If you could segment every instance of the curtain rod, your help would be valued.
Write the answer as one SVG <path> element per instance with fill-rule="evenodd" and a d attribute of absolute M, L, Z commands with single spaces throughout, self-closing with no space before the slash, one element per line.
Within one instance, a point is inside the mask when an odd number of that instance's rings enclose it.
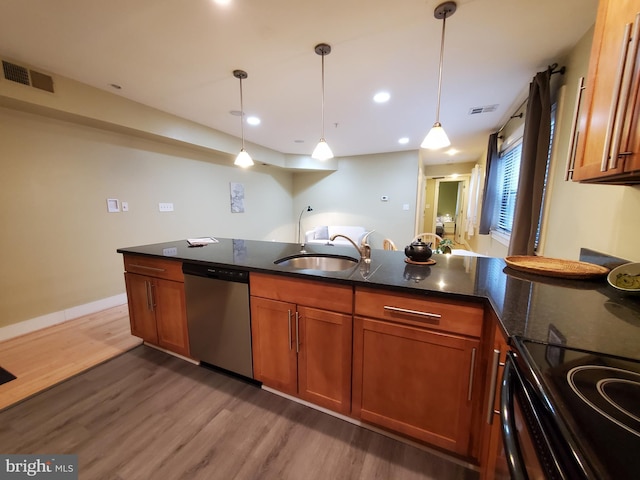
<path fill-rule="evenodd" d="M 511 120 L 515 118 L 522 118 L 524 114 L 522 111 L 519 115 L 514 113 L 517 112 L 528 102 L 528 96 L 519 107 L 515 111 L 496 133 L 501 133 L 502 131 Z M 564 75 L 566 71 L 566 67 L 564 66 L 558 68 L 558 63 L 553 64 L 548 66 L 548 70 L 550 71 L 550 75 L 559 74 Z"/>

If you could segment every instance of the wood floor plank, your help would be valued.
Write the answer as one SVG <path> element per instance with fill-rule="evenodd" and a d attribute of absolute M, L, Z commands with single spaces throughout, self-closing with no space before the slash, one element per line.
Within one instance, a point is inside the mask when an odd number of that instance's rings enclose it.
<path fill-rule="evenodd" d="M 415 480 L 478 479 L 478 473 L 429 452 L 365 429 L 276 395 L 239 380 L 181 360 L 145 346 L 140 346 L 0 412 L 0 450 L 4 453 L 57 453 L 78 455 L 80 478 L 123 480 L 158 478 L 166 479 L 213 480 L 279 479 L 306 480 L 400 479 Z"/>
<path fill-rule="evenodd" d="M 127 305 L 121 305 L 18 337 L 0 342 L 0 365 L 14 374 L 18 378 L 0 386 L 0 410 L 61 382 L 70 377 L 95 366 L 143 343 L 140 339 L 131 335 Z"/>

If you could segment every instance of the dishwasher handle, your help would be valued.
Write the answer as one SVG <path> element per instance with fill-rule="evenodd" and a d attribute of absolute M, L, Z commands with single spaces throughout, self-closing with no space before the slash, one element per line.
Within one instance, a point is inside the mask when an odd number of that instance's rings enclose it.
<path fill-rule="evenodd" d="M 245 270 L 236 269 L 225 267 L 218 267 L 205 264 L 183 263 L 182 270 L 184 275 L 191 275 L 208 278 L 241 283 L 249 283 L 249 272 Z"/>

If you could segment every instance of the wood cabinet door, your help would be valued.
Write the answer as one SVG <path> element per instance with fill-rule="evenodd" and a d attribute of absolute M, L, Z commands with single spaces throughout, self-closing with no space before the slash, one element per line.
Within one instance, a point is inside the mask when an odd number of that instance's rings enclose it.
<path fill-rule="evenodd" d="M 501 382 L 508 348 L 507 341 L 503 335 L 500 327 L 496 325 L 493 347 L 498 363 L 491 366 L 495 371 L 495 376 L 490 374 L 490 380 L 494 380 L 493 386 L 489 386 L 488 390 L 490 394 L 485 405 L 487 409 L 486 416 L 483 420 L 488 423 L 486 427 L 483 452 L 483 459 L 481 463 L 481 480 L 506 480 L 510 477 L 504 451 L 500 416 L 499 412 L 500 406 Z"/>
<path fill-rule="evenodd" d="M 145 341 L 155 344 L 158 342 L 158 337 L 156 325 L 155 314 L 151 306 L 151 291 L 153 283 L 152 278 L 137 274 L 125 273 L 125 281 L 128 300 L 129 315 L 132 334 L 141 338 Z"/>
<path fill-rule="evenodd" d="M 352 413 L 365 421 L 385 427 L 462 455 L 469 455 L 472 413 L 472 376 L 477 369 L 475 359 L 479 344 L 477 340 L 405 325 L 358 317 L 354 318 L 354 348 Z"/>
<path fill-rule="evenodd" d="M 185 300 L 184 283 L 166 280 L 154 279 L 152 290 L 152 295 L 154 306 L 158 339 L 158 345 L 179 354 L 187 356 L 190 356 Z"/>
<path fill-rule="evenodd" d="M 351 368 L 352 316 L 345 314 L 298 306 L 298 365 L 299 397 L 318 405 L 345 414 L 349 414 L 351 406 Z"/>
<path fill-rule="evenodd" d="M 628 171 L 640 169 L 640 160 L 638 152 L 640 137 L 638 130 L 638 104 L 639 68 L 637 55 L 628 55 L 626 65 L 635 60 L 635 69 L 629 71 L 630 85 L 628 98 L 622 109 L 616 110 L 619 86 L 625 87 L 621 82 L 621 54 L 629 46 L 625 39 L 625 28 L 627 24 L 632 24 L 630 32 L 632 33 L 640 7 L 637 0 L 600 0 L 595 29 L 585 93 L 579 127 L 578 145 L 573 180 L 586 181 L 618 175 Z M 619 118 L 621 135 L 620 152 L 631 152 L 631 154 L 618 157 L 616 168 L 609 168 L 604 172 L 600 171 L 604 160 L 607 164 L 610 142 L 614 142 L 612 112 Z"/>
<path fill-rule="evenodd" d="M 265 385 L 289 394 L 297 395 L 297 359 L 295 343 L 295 304 L 251 296 L 252 341 L 254 377 Z"/>

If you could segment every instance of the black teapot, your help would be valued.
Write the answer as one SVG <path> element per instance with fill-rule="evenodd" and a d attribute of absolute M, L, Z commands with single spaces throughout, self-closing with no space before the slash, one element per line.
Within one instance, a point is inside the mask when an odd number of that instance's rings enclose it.
<path fill-rule="evenodd" d="M 429 244 L 425 243 L 419 238 L 413 242 L 409 245 L 405 247 L 404 252 L 407 257 L 412 261 L 417 262 L 427 262 L 432 255 L 432 251 Z"/>

